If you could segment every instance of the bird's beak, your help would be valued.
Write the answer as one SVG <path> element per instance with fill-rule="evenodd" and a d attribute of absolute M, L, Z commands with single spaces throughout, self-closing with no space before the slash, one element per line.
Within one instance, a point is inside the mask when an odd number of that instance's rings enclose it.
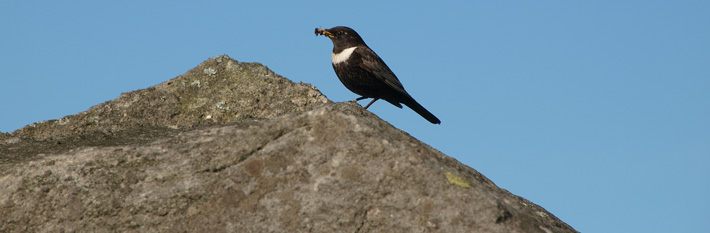
<path fill-rule="evenodd" d="M 334 38 L 334 35 L 325 29 L 321 29 L 317 28 L 315 30 L 316 37 L 318 35 L 323 35 L 330 38 Z"/>

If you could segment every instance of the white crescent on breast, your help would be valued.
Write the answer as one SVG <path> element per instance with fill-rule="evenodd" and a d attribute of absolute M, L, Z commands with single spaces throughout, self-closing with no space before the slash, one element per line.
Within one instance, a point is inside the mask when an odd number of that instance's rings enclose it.
<path fill-rule="evenodd" d="M 346 61 L 351 55 L 357 47 L 352 47 L 345 49 L 339 53 L 332 53 L 332 63 L 335 64 L 337 64 Z"/>

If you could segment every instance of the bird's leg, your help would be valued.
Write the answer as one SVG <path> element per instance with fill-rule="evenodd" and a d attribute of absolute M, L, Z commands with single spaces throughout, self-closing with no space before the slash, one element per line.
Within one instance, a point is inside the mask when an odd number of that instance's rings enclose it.
<path fill-rule="evenodd" d="M 364 107 L 366 109 L 376 101 L 380 98 L 373 98 L 373 100 L 368 104 Z M 369 98 L 371 97 L 366 97 L 362 96 L 362 97 L 357 98 L 352 101 L 356 101 L 355 102 L 365 99 Z"/>
<path fill-rule="evenodd" d="M 376 101 L 380 99 L 378 98 L 374 98 L 371 102 L 364 107 L 366 109 L 372 104 Z M 360 97 L 363 98 L 365 97 Z"/>

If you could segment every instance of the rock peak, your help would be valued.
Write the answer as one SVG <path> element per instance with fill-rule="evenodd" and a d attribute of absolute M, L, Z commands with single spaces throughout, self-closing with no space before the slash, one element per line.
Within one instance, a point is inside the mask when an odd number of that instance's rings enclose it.
<path fill-rule="evenodd" d="M 4 136 L 0 145 L 0 226 L 0 232 L 39 231 L 152 231 L 241 232 L 577 232 L 542 208 L 497 186 L 478 172 L 401 131 L 354 103 L 331 103 L 312 85 L 292 82 L 255 63 L 240 63 L 224 55 L 210 59 L 184 74 L 150 88 L 122 94 L 119 98 L 95 106 L 85 112 L 59 119 L 34 124 Z"/>

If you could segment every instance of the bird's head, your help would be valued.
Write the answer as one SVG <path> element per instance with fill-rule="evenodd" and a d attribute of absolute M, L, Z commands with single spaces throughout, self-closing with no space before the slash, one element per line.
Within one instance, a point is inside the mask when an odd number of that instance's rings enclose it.
<path fill-rule="evenodd" d="M 361 45 L 365 45 L 364 41 L 358 34 L 356 31 L 348 27 L 341 26 L 337 26 L 329 29 L 323 29 L 315 28 L 315 35 L 323 35 L 331 39 L 335 47 L 346 48 Z"/>

